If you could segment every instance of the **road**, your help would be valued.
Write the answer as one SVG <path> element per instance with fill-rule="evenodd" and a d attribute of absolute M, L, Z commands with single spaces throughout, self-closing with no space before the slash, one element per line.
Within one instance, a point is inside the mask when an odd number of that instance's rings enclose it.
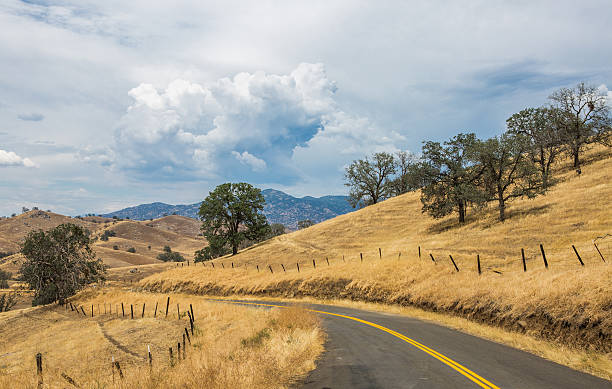
<path fill-rule="evenodd" d="M 543 388 L 566 389 L 612 389 L 612 382 L 577 371 L 519 350 L 428 322 L 404 316 L 326 305 L 311 304 L 307 307 L 319 313 L 328 336 L 325 352 L 317 364 L 317 368 L 303 382 L 302 387 L 310 389 L 339 388 L 485 388 L 539 389 Z M 235 303 L 262 306 L 283 306 L 289 303 L 246 300 L 231 300 Z"/>

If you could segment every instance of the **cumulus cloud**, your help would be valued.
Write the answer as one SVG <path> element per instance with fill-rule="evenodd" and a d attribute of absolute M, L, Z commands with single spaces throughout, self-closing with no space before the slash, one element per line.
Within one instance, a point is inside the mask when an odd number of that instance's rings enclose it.
<path fill-rule="evenodd" d="M 606 96 L 607 100 L 607 104 L 612 107 L 612 91 L 609 90 L 605 84 L 603 84 L 598 87 L 598 91 L 604 96 Z"/>
<path fill-rule="evenodd" d="M 371 151 L 395 149 L 394 143 L 404 140 L 399 134 L 375 127 L 368 119 L 351 115 L 342 110 L 335 99 L 336 84 L 328 78 L 323 64 L 303 63 L 287 75 L 275 75 L 262 72 L 240 73 L 231 78 L 223 78 L 206 86 L 180 79 L 173 81 L 163 90 L 158 90 L 151 84 L 143 83 L 128 92 L 133 101 L 115 130 L 113 150 L 117 167 L 144 178 L 158 177 L 181 179 L 206 178 L 210 179 L 238 177 L 286 184 L 300 179 L 309 166 L 318 166 L 322 163 L 331 163 L 326 169 L 335 172 L 353 157 Z M 244 165 L 250 167 L 251 173 L 245 178 Z"/>
<path fill-rule="evenodd" d="M 267 165 L 265 161 L 254 156 L 247 151 L 240 153 L 236 151 L 232 151 L 232 155 L 239 161 L 245 165 L 249 166 L 254 171 L 264 171 Z"/>
<path fill-rule="evenodd" d="M 37 167 L 37 166 L 31 159 L 27 158 L 23 158 L 18 155 L 14 152 L 2 150 L 0 148 L 0 167 L 15 166 L 22 166 L 30 168 Z"/>
<path fill-rule="evenodd" d="M 26 121 L 41 121 L 45 118 L 44 115 L 43 115 L 39 113 L 29 113 L 25 114 L 20 114 L 18 115 L 18 119 Z"/>

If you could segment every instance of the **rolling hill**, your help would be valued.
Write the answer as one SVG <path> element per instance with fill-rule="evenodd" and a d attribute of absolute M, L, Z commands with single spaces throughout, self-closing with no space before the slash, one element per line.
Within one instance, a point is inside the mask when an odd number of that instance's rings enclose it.
<path fill-rule="evenodd" d="M 612 352 L 612 265 L 612 205 L 612 151 L 598 147 L 585 155 L 582 173 L 579 177 L 568 160 L 559 161 L 554 168 L 559 182 L 544 196 L 511 202 L 507 209 L 508 217 L 505 222 L 498 222 L 495 206 L 469 212 L 465 225 L 459 225 L 455 214 L 438 220 L 422 214 L 418 192 L 405 194 L 293 233 L 280 236 L 241 251 L 238 255 L 216 259 L 217 267 L 204 266 L 196 272 L 188 269 L 174 269 L 145 278 L 140 284 L 153 291 L 178 290 L 219 295 L 250 294 L 261 296 L 336 298 L 419 307 L 433 312 L 444 312 L 542 338 L 570 347 L 606 353 Z M 544 266 L 540 243 L 546 254 L 548 267 Z M 521 249 L 525 252 L 525 272 L 522 265 Z M 480 259 L 482 275 L 477 271 L 477 258 Z M 580 264 L 573 247 L 580 255 L 584 265 Z M 240 270 L 231 269 L 230 262 Z"/>
<path fill-rule="evenodd" d="M 309 196 L 298 198 L 289 195 L 281 191 L 270 189 L 262 190 L 266 203 L 263 212 L 270 223 L 280 223 L 293 230 L 297 229 L 297 223 L 301 220 L 309 219 L 316 223 L 353 211 L 345 196 L 325 196 L 317 198 Z M 185 205 L 172 205 L 160 202 L 156 202 L 127 208 L 102 215 L 104 217 L 128 218 L 134 220 L 149 220 L 173 214 L 197 219 L 200 203 Z"/>

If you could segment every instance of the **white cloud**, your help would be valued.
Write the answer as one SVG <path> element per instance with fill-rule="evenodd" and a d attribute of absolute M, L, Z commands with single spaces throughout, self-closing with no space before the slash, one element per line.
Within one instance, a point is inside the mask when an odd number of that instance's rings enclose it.
<path fill-rule="evenodd" d="M 247 151 L 240 153 L 236 151 L 232 151 L 232 155 L 239 161 L 245 165 L 250 166 L 253 171 L 258 172 L 265 170 L 267 166 L 265 161 L 254 156 Z"/>
<path fill-rule="evenodd" d="M 37 166 L 31 159 L 27 158 L 23 158 L 18 155 L 14 152 L 2 150 L 0 148 L 0 167 L 15 166 L 22 166 L 30 168 L 37 167 Z"/>
<path fill-rule="evenodd" d="M 18 117 L 20 120 L 29 121 L 41 121 L 44 119 L 44 115 L 43 115 L 39 113 L 31 113 L 27 114 L 19 114 Z"/>

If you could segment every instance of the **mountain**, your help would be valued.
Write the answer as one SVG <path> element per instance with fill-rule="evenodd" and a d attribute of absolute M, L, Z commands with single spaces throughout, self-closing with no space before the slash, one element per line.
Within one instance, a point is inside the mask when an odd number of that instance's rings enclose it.
<path fill-rule="evenodd" d="M 317 198 L 309 196 L 298 198 L 274 189 L 267 189 L 262 191 L 266 203 L 263 212 L 270 223 L 280 223 L 291 229 L 297 229 L 297 223 L 301 220 L 309 219 L 316 223 L 353 211 L 345 196 L 325 196 Z M 146 220 L 174 214 L 193 218 L 197 218 L 200 203 L 185 205 L 174 205 L 158 202 L 126 208 L 106 214 L 101 216 L 110 217 L 129 218 L 135 220 Z"/>

